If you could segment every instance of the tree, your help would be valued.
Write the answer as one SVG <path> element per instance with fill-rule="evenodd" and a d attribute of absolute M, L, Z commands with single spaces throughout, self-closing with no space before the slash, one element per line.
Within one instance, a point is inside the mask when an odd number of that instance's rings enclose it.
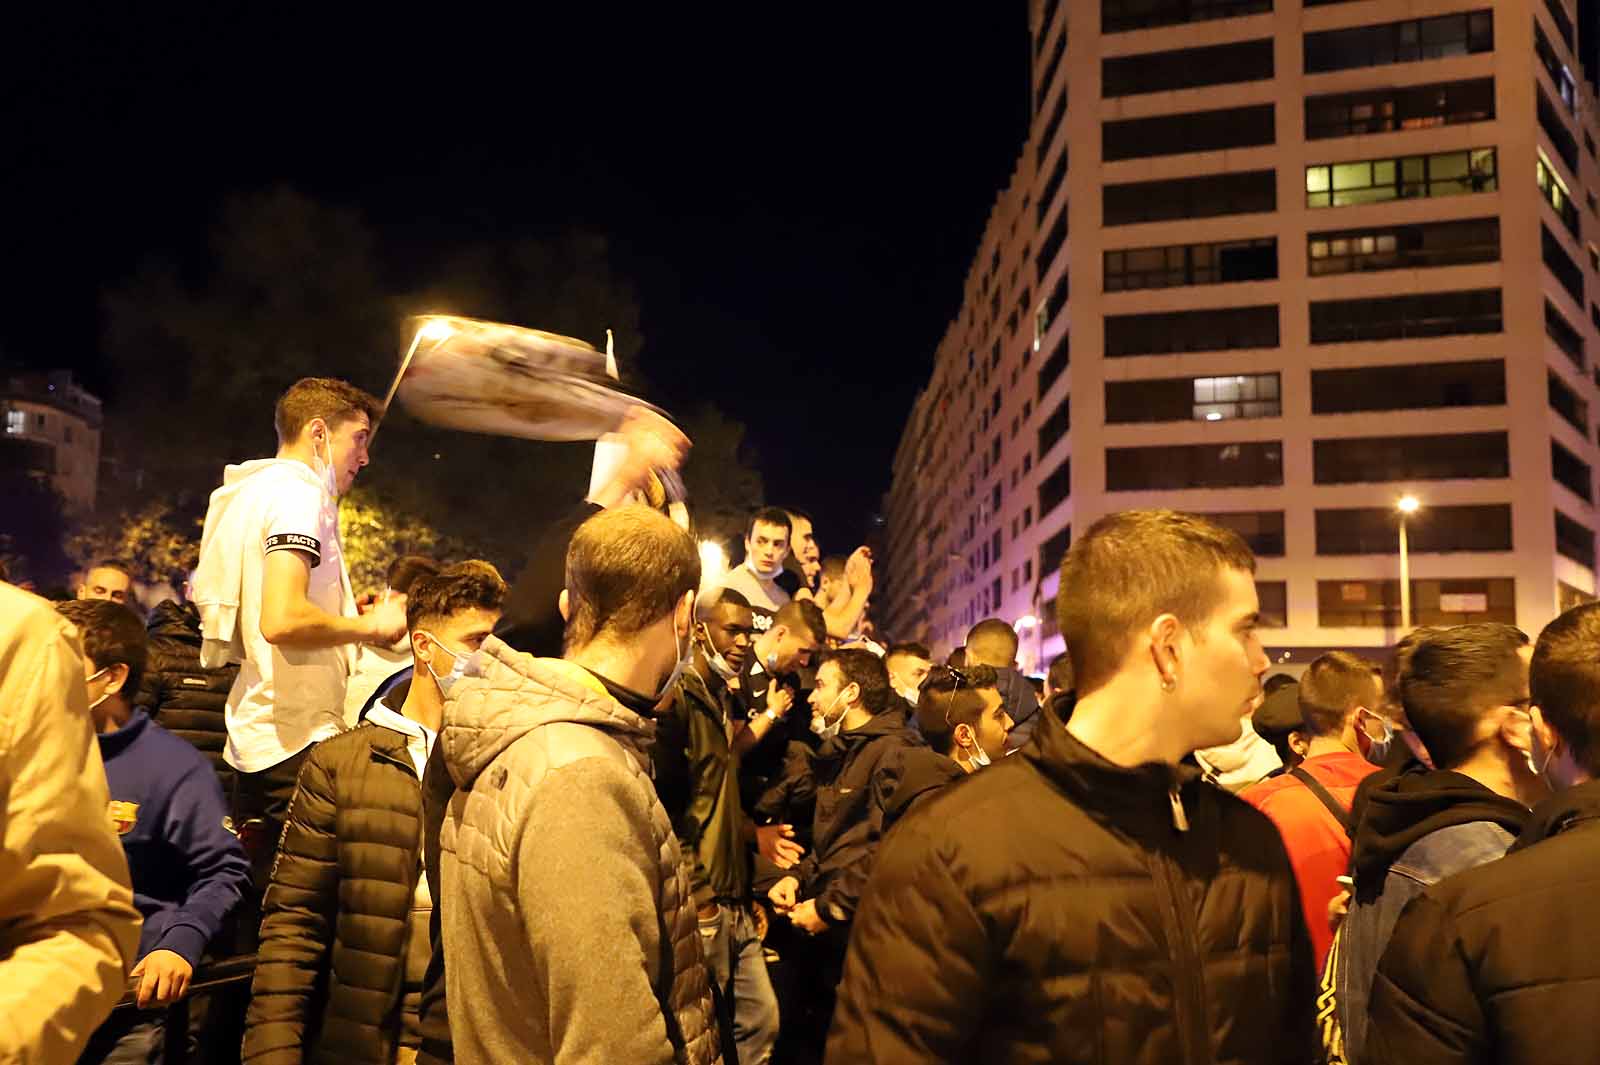
<path fill-rule="evenodd" d="M 719 541 L 725 545 L 741 541 L 749 512 L 763 500 L 763 478 L 754 467 L 744 442 L 745 426 L 709 404 L 703 404 L 692 412 L 682 427 L 694 445 L 683 471 L 692 519 L 698 536 Z"/>
<path fill-rule="evenodd" d="M 340 503 L 340 541 L 356 595 L 383 588 L 389 563 L 401 555 L 421 555 L 443 563 L 458 561 L 477 556 L 464 543 L 443 534 L 413 514 L 407 513 L 369 487 L 357 487 L 347 494 Z"/>
<path fill-rule="evenodd" d="M 130 576 L 139 584 L 180 586 L 185 576 L 197 563 L 201 529 L 198 521 L 180 518 L 168 502 L 151 502 L 134 511 L 126 511 L 85 521 L 66 539 L 66 554 L 80 571 L 105 558 L 119 560 L 129 567 Z"/>
<path fill-rule="evenodd" d="M 68 527 L 61 498 L 46 481 L 23 470 L 0 466 L 0 553 L 13 583 L 31 580 L 43 587 L 63 584 L 68 578 L 72 563 L 62 549 Z"/>

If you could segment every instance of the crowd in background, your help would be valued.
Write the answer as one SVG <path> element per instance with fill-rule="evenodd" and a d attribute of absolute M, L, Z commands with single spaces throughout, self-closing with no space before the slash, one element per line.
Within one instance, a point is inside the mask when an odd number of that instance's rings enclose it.
<path fill-rule="evenodd" d="M 1268 677 L 1249 549 L 1237 535 L 1197 516 L 1157 509 L 1110 514 L 1080 534 L 1062 564 L 1058 619 L 1067 650 L 1037 679 L 1018 669 L 1018 633 L 1002 619 L 981 620 L 945 662 L 872 626 L 873 554 L 824 555 L 811 516 L 795 508 L 753 506 L 738 565 L 716 573 L 656 490 L 690 443 L 643 407 L 627 416 L 614 475 L 552 518 L 513 585 L 486 561 L 396 557 L 381 589 L 353 588 L 340 549 L 337 502 L 366 463 L 379 402 L 339 380 L 305 379 L 276 403 L 277 456 L 229 466 L 210 504 L 196 570 L 144 616 L 126 565 L 110 559 L 85 571 L 74 599 L 52 604 L 0 580 L 0 1062 L 148 1063 L 176 1051 L 209 1062 L 824 1062 L 1589 1062 L 1600 1060 L 1591 887 L 1600 858 L 1600 603 L 1563 613 L 1534 640 L 1509 625 L 1477 624 L 1409 631 L 1378 663 L 1341 650 Z M 201 994 L 190 985 L 227 959 L 247 959 L 248 982 Z"/>

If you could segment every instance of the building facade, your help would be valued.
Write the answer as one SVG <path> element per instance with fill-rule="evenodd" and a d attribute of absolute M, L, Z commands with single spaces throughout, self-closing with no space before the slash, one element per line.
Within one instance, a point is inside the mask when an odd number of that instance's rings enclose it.
<path fill-rule="evenodd" d="M 1578 13 L 1569 0 L 1100 0 L 1033 4 L 1034 118 L 1013 185 L 1003 192 L 898 454 L 886 510 L 890 528 L 888 632 L 950 649 L 980 617 L 1022 620 L 1024 665 L 1037 670 L 1062 648 L 1054 623 L 1059 562 L 1076 529 L 1113 510 L 1160 506 L 1207 514 L 1239 530 L 1257 551 L 1265 640 L 1284 664 L 1301 664 L 1322 648 L 1386 646 L 1400 627 L 1397 499 L 1412 494 L 1422 506 L 1407 522 L 1413 624 L 1500 620 L 1535 632 L 1562 608 L 1595 595 L 1595 405 L 1600 396 L 1600 116 L 1592 83 L 1580 73 Z"/>
<path fill-rule="evenodd" d="M 68 370 L 39 373 L 11 373 L 0 381 L 0 460 L 48 481 L 70 509 L 91 510 L 96 500 L 100 459 L 102 419 L 101 401 L 76 384 Z"/>

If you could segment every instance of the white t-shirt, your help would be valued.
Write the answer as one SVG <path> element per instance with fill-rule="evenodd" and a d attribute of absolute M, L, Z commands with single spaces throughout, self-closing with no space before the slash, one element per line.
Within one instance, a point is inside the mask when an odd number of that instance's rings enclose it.
<path fill-rule="evenodd" d="M 771 626 L 773 617 L 777 610 L 790 601 L 790 595 L 775 580 L 759 577 L 746 562 L 732 569 L 722 579 L 720 587 L 738 591 L 748 600 L 752 608 L 753 626 L 757 633 L 765 632 Z"/>
<path fill-rule="evenodd" d="M 261 634 L 262 589 L 266 555 L 279 550 L 297 550 L 312 559 L 307 598 L 312 605 L 336 617 L 357 615 L 339 539 L 337 503 L 310 467 L 296 460 L 274 459 L 228 467 L 223 488 L 213 495 L 211 507 L 228 506 L 227 526 L 234 541 L 228 548 L 242 552 L 237 630 L 245 655 L 226 704 L 227 742 L 224 759 L 239 772 L 260 772 L 284 761 L 313 743 L 343 731 L 344 695 L 354 656 L 354 645 L 310 650 L 273 646 Z"/>

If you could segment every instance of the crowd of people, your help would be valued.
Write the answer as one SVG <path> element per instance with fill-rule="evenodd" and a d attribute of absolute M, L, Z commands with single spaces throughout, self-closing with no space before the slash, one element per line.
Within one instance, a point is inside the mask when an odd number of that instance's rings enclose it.
<path fill-rule="evenodd" d="M 74 599 L 54 604 L 0 583 L 0 1062 L 150 1064 L 175 1040 L 203 1061 L 373 1063 L 1190 1063 L 1596 1062 L 1600 1046 L 1584 1015 L 1599 974 L 1588 885 L 1599 874 L 1600 770 L 1600 603 L 1565 612 L 1534 641 L 1510 625 L 1473 624 L 1408 632 L 1380 663 L 1340 650 L 1273 677 L 1259 638 L 1254 557 L 1239 536 L 1203 518 L 1166 510 L 1116 512 L 1084 529 L 1062 563 L 1057 617 L 1067 650 L 1036 683 L 1018 668 L 1018 633 L 1002 619 L 983 619 L 945 661 L 872 627 L 873 553 L 823 556 L 811 517 L 788 507 L 753 509 L 737 567 L 708 574 L 694 539 L 651 490 L 689 442 L 643 407 L 628 416 L 615 475 L 555 518 L 512 585 L 487 561 L 396 557 L 382 589 L 352 588 L 339 543 L 338 500 L 364 466 L 380 403 L 345 382 L 307 378 L 276 403 L 277 456 L 228 467 L 207 513 L 198 564 L 180 594 L 140 617 L 128 568 L 110 560 L 86 571 Z M 209 962 L 253 958 L 248 988 L 206 996 L 181 1033 L 166 1026 Z"/>

